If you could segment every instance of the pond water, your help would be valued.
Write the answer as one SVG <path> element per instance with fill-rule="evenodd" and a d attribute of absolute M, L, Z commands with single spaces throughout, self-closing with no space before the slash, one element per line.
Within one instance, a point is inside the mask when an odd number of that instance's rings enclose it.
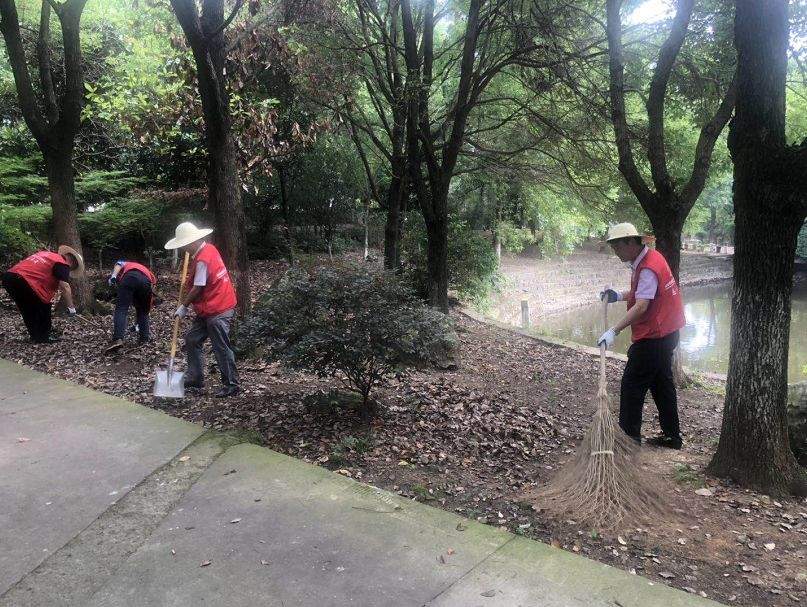
<path fill-rule="evenodd" d="M 684 296 L 687 325 L 681 332 L 681 346 L 686 353 L 685 364 L 697 370 L 726 374 L 728 367 L 731 314 L 731 282 L 725 282 L 715 285 L 685 288 Z M 594 346 L 602 331 L 602 307 L 595 302 L 591 307 L 580 308 L 546 318 L 533 329 L 540 333 Z M 792 303 L 788 378 L 789 382 L 807 381 L 807 281 L 801 279 L 794 287 Z M 618 352 L 625 353 L 630 344 L 630 330 L 625 330 L 618 336 L 613 349 Z M 621 302 L 609 306 L 609 325 L 613 324 L 625 313 L 625 304 Z"/>

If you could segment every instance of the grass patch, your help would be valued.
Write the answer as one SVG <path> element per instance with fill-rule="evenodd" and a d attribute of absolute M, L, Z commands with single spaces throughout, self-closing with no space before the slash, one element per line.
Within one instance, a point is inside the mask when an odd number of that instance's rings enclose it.
<path fill-rule="evenodd" d="M 676 464 L 675 469 L 674 479 L 676 483 L 691 486 L 698 488 L 706 487 L 705 479 L 695 470 L 687 464 Z"/>

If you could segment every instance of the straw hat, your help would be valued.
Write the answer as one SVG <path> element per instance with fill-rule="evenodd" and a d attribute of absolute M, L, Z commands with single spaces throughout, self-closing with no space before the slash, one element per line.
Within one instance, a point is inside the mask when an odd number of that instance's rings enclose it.
<path fill-rule="evenodd" d="M 58 254 L 62 256 L 69 255 L 73 256 L 77 261 L 78 265 L 76 269 L 71 269 L 71 275 L 74 276 L 84 273 L 84 263 L 82 255 L 78 253 L 75 249 L 67 245 L 60 245 L 58 248 Z"/>
<path fill-rule="evenodd" d="M 606 238 L 607 242 L 630 237 L 639 237 L 640 235 L 634 225 L 630 223 L 620 223 L 614 225 L 609 228 Z"/>
<path fill-rule="evenodd" d="M 179 248 L 188 245 L 201 239 L 213 232 L 213 229 L 196 227 L 192 222 L 183 222 L 176 227 L 174 238 L 170 240 L 165 244 L 165 248 L 170 250 Z"/>

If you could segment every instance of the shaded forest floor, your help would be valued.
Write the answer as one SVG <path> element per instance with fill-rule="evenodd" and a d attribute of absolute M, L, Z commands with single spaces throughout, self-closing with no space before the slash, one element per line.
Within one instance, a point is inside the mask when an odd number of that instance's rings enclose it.
<path fill-rule="evenodd" d="M 722 406 L 722 385 L 705 383 L 678 394 L 686 444 L 681 452 L 643 447 L 644 463 L 661 478 L 671 513 L 669 520 L 631 522 L 618 531 L 600 532 L 569 521 L 552 521 L 523 497 L 531 489 L 547 481 L 573 452 L 590 420 L 598 365 L 590 356 L 497 329 L 454 312 L 460 343 L 455 368 L 407 372 L 376 393 L 382 411 L 369 427 L 350 411 L 325 412 L 310 405 L 311 395 L 328 391 L 335 383 L 254 358 L 237 361 L 244 391 L 234 399 L 214 399 L 217 381 L 214 373 L 205 392 L 177 401 L 156 401 L 151 395 L 155 367 L 166 359 L 174 301 L 170 298 L 152 312 L 153 342 L 140 348 L 133 345 L 113 355 L 103 354 L 111 334 L 111 316 L 93 316 L 88 322 L 58 317 L 54 323 L 62 332 L 62 342 L 46 346 L 29 344 L 21 319 L 3 290 L 0 294 L 0 357 L 218 429 L 242 431 L 268 447 L 390 491 L 592 558 L 662 583 L 730 604 L 763 606 L 807 604 L 807 501 L 774 499 L 737 488 L 702 474 L 718 439 Z M 266 286 L 286 268 L 283 263 L 257 263 L 252 284 Z M 608 361 L 610 393 L 617 394 L 623 364 Z M 652 402 L 647 403 L 644 435 L 654 434 L 659 426 Z M 177 285 L 163 272 L 162 290 L 170 294 Z"/>

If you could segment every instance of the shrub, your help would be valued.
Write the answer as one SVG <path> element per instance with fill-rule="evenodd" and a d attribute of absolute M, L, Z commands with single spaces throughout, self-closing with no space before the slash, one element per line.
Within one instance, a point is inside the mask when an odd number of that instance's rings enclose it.
<path fill-rule="evenodd" d="M 30 254 L 36 251 L 38 247 L 35 239 L 17 227 L 9 224 L 0 219 L 0 266 L 4 269 Z"/>
<path fill-rule="evenodd" d="M 0 194 L 0 204 L 17 205 L 37 203 L 43 201 L 47 195 L 47 179 L 40 175 L 42 168 L 42 157 L 33 156 L 0 156 L 0 183 L 4 184 Z"/>
<path fill-rule="evenodd" d="M 35 204 L 26 206 L 16 206 L 0 205 L 0 222 L 18 230 L 31 237 L 34 241 L 47 242 L 51 240 L 52 226 L 52 211 L 49 205 L 41 204 Z"/>
<path fill-rule="evenodd" d="M 276 357 L 292 368 L 306 369 L 322 377 L 335 377 L 347 389 L 362 395 L 361 415 L 366 418 L 372 414 L 370 394 L 374 387 L 397 370 L 406 366 L 433 363 L 443 359 L 454 348 L 455 336 L 449 318 L 425 306 L 392 274 L 351 265 L 322 267 L 307 272 L 298 268 L 289 270 L 274 289 L 269 291 L 256 306 L 252 316 L 243 323 L 238 332 L 239 347 L 265 347 L 269 355 Z"/>
<path fill-rule="evenodd" d="M 449 219 L 448 238 L 448 255 L 449 289 L 454 290 L 460 298 L 476 305 L 484 304 L 491 292 L 498 289 L 501 282 L 496 255 L 489 241 L 479 233 L 472 230 L 467 223 L 452 215 Z M 410 213 L 407 217 L 402 243 L 402 256 L 405 262 L 406 272 L 416 291 L 423 297 L 427 297 L 427 239 L 424 221 L 420 213 Z"/>
<path fill-rule="evenodd" d="M 505 221 L 499 223 L 498 230 L 500 240 L 502 246 L 506 251 L 517 254 L 522 252 L 525 248 L 534 242 L 534 238 L 529 230 L 525 228 L 518 228 L 510 222 Z"/>

